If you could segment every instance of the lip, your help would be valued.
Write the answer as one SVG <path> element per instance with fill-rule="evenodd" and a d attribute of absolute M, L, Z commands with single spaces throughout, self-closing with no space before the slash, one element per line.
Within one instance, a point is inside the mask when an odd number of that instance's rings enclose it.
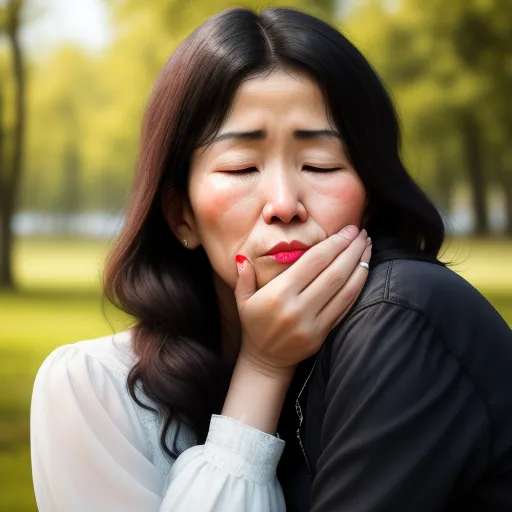
<path fill-rule="evenodd" d="M 279 252 L 268 256 L 272 258 L 277 262 L 283 264 L 291 264 L 297 261 L 308 249 L 301 249 L 297 250 Z"/>
<path fill-rule="evenodd" d="M 297 261 L 297 260 L 311 247 L 303 243 L 295 240 L 290 242 L 281 242 L 277 244 L 264 255 L 273 258 L 277 262 L 283 264 L 291 264 Z"/>
<path fill-rule="evenodd" d="M 280 242 L 270 249 L 265 255 L 270 256 L 275 255 L 279 253 L 283 253 L 299 251 L 304 252 L 311 247 L 299 241 L 294 240 L 290 242 Z"/>

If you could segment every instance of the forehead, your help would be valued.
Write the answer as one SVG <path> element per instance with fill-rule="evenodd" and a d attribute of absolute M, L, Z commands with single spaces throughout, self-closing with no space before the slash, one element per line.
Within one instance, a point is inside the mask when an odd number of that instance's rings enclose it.
<path fill-rule="evenodd" d="M 232 106 L 228 115 L 222 125 L 222 129 L 229 129 L 256 123 L 275 122 L 296 124 L 299 129 L 301 124 L 307 121 L 309 129 L 326 128 L 327 118 L 327 107 L 320 87 L 311 79 L 305 75 L 296 73 L 291 74 L 285 71 L 276 71 L 268 75 L 252 77 L 242 83 L 234 98 Z"/>

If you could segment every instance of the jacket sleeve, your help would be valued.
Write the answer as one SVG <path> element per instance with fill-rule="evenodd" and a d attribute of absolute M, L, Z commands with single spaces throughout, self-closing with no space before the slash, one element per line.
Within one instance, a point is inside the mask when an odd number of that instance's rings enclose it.
<path fill-rule="evenodd" d="M 321 454 L 318 460 L 312 491 L 312 512 L 395 512 L 399 510 L 426 512 L 445 509 L 456 480 L 463 475 L 469 480 L 476 475 L 469 474 L 485 464 L 489 449 L 489 422 L 486 409 L 457 355 L 447 350 L 441 335 L 420 311 L 389 303 L 379 303 L 354 314 L 336 333 L 332 348 L 330 372 L 325 398 L 326 411 L 321 436 Z"/>
<path fill-rule="evenodd" d="M 283 512 L 284 508 L 282 493 L 274 473 L 284 445 L 283 441 L 226 417 L 213 416 L 206 444 L 187 449 L 178 457 L 167 476 L 163 475 L 153 464 L 147 450 L 146 433 L 141 427 L 129 396 L 118 380 L 99 361 L 82 350 L 69 345 L 55 350 L 45 361 L 37 374 L 33 389 L 31 411 L 31 452 L 33 479 L 38 509 L 42 512 L 81 511 L 166 512 L 208 512 L 229 510 L 235 512 Z"/>

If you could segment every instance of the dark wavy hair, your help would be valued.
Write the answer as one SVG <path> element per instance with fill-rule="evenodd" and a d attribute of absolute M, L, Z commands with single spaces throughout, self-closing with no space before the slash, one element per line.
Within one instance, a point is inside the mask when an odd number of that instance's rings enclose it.
<path fill-rule="evenodd" d="M 146 396 L 153 400 L 165 420 L 160 440 L 163 450 L 173 457 L 178 455 L 176 446 L 167 447 L 166 436 L 171 421 L 186 422 L 196 434 L 198 442 L 205 442 L 211 414 L 221 412 L 231 372 L 221 358 L 221 319 L 214 288 L 211 266 L 203 249 L 186 250 L 170 230 L 162 209 L 162 192 L 172 186 L 186 200 L 189 163 L 193 150 L 215 135 L 226 116 L 238 88 L 244 80 L 279 69 L 305 74 L 314 80 L 323 92 L 333 125 L 340 131 L 352 162 L 366 189 L 369 200 L 366 226 L 372 238 L 381 232 L 396 237 L 402 247 L 436 258 L 444 238 L 443 224 L 437 210 L 409 176 L 400 158 L 400 127 L 392 102 L 375 72 L 359 51 L 333 27 L 307 14 L 286 8 L 270 8 L 257 13 L 247 9 L 236 8 L 224 11 L 206 21 L 185 40 L 167 62 L 156 81 L 144 117 L 138 165 L 124 227 L 107 260 L 104 277 L 104 290 L 107 299 L 138 321 L 132 330 L 133 348 L 139 359 L 129 374 L 127 384 L 132 397 L 142 406 L 134 392 L 138 380 Z"/>

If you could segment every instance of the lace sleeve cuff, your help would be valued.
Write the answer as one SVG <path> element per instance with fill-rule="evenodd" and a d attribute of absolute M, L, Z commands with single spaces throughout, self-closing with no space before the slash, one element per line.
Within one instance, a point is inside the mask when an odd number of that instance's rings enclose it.
<path fill-rule="evenodd" d="M 209 432 L 205 445 L 204 455 L 208 462 L 220 468 L 224 469 L 232 475 L 262 484 L 266 484 L 275 479 L 277 465 L 285 445 L 285 441 L 246 425 L 242 422 L 225 416 L 213 415 L 211 420 Z"/>

